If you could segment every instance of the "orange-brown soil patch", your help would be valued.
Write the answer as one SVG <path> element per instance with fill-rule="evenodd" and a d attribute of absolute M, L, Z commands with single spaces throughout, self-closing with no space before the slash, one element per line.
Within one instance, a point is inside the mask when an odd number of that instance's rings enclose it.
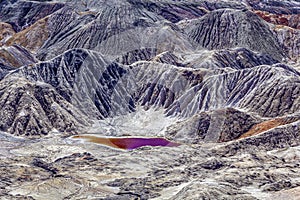
<path fill-rule="evenodd" d="M 291 15 L 275 14 L 264 11 L 256 10 L 254 12 L 259 16 L 265 20 L 266 21 L 270 23 L 272 23 L 276 25 L 282 25 L 291 27 L 296 29 L 300 29 L 300 15 L 298 14 Z"/>
<path fill-rule="evenodd" d="M 0 22 L 0 42 L 4 39 L 11 36 L 15 34 L 15 32 L 10 24 L 2 22 Z M 1 42 L 0 45 L 1 47 Z"/>
<path fill-rule="evenodd" d="M 255 125 L 248 131 L 240 136 L 238 139 L 249 137 L 255 135 L 256 135 L 263 132 L 279 126 L 291 123 L 297 120 L 290 120 L 283 118 L 276 118 L 274 119 L 268 120 Z"/>
<path fill-rule="evenodd" d="M 10 38 L 6 43 L 7 46 L 14 45 L 12 44 L 17 44 L 22 46 L 31 51 L 35 51 L 39 49 L 44 43 L 48 38 L 49 36 L 47 25 L 48 17 L 39 20 L 35 23 L 22 31 L 17 33 Z"/>

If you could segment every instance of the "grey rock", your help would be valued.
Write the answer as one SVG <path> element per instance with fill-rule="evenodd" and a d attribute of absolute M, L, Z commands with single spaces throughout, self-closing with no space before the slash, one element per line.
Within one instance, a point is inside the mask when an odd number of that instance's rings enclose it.
<path fill-rule="evenodd" d="M 280 27 L 276 27 L 276 25 L 273 29 L 277 36 L 279 43 L 284 47 L 286 52 L 288 53 L 289 57 L 290 60 L 295 63 L 299 62 L 300 48 L 298 44 L 299 44 L 299 40 L 300 30 L 298 29 L 292 29 L 285 27 L 287 26 Z"/>
<path fill-rule="evenodd" d="M 191 117 L 199 112 L 215 109 L 220 109 L 225 106 L 241 109 L 246 109 L 265 117 L 274 117 L 292 113 L 298 110 L 298 85 L 299 73 L 286 65 L 260 66 L 226 72 L 217 72 L 216 76 L 213 71 L 208 71 L 204 69 L 193 69 L 177 67 L 173 65 L 153 62 L 138 62 L 129 66 L 116 63 L 111 61 L 99 53 L 82 49 L 73 49 L 50 61 L 38 63 L 34 67 L 25 66 L 11 73 L 17 76 L 24 77 L 31 81 L 40 81 L 51 85 L 59 95 L 78 109 L 81 113 L 94 119 L 111 117 L 135 111 L 135 107 L 140 105 L 147 109 L 152 106 L 165 108 L 167 115 L 186 117 Z M 245 126 L 245 120 L 241 124 L 228 129 L 209 130 L 208 132 L 214 132 L 215 137 L 208 139 L 213 136 L 208 134 L 206 139 L 210 141 L 227 141 L 238 137 L 244 132 L 235 130 L 242 126 L 245 133 L 253 124 L 252 122 Z M 230 121 L 235 119 L 225 117 L 229 120 L 216 120 L 222 124 L 209 127 L 229 127 Z M 279 74 L 286 74 L 287 79 L 280 78 Z M 277 89 L 279 92 L 271 92 Z M 288 96 L 290 100 L 286 101 Z M 201 104 L 198 103 L 201 98 Z"/>
<path fill-rule="evenodd" d="M 225 9 L 223 10 L 219 10 L 213 11 L 196 20 L 190 22 L 188 25 L 184 26 L 184 30 L 189 36 L 193 40 L 199 44 L 199 46 L 211 49 L 217 49 L 237 47 L 243 47 L 262 53 L 267 54 L 280 61 L 284 56 L 284 50 L 278 45 L 276 37 L 268 25 L 263 20 L 253 13 L 247 10 L 241 10 Z"/>
<path fill-rule="evenodd" d="M 218 160 L 214 159 L 213 160 L 209 160 L 205 162 L 200 164 L 201 167 L 205 169 L 212 170 L 214 170 L 224 167 L 224 164 Z"/>
<path fill-rule="evenodd" d="M 17 45 L 13 45 L 8 47 L 2 48 L 0 48 L 0 56 L 1 54 L 0 60 L 0 64 L 12 68 L 16 68 L 25 65 L 31 65 L 37 62 L 37 60 L 33 54 L 31 53 L 26 49 L 21 46 Z"/>
<path fill-rule="evenodd" d="M 0 86 L 1 95 L 0 100 L 2 108 L 0 113 L 2 121 L 0 125 L 1 131 L 6 131 L 18 135 L 23 135 L 35 137 L 36 136 L 46 135 L 55 128 L 60 131 L 77 132 L 79 128 L 83 128 L 85 124 L 88 125 L 88 119 L 79 111 L 67 102 L 50 85 L 43 83 L 34 83 L 27 80 L 11 76 L 2 80 Z"/>
<path fill-rule="evenodd" d="M 42 18 L 53 13 L 58 10 L 64 6 L 64 4 L 56 2 L 56 3 L 51 2 L 51 3 L 46 2 L 32 1 L 25 1 L 15 0 L 11 1 L 9 0 L 5 0 L 0 2 L 0 21 L 8 23 L 12 25 L 15 31 L 19 32 L 20 31 Z"/>
<path fill-rule="evenodd" d="M 177 2 L 175 3 L 171 1 L 167 2 L 154 1 L 148 0 L 144 0 L 140 1 L 136 0 L 128 0 L 128 2 L 135 6 L 140 7 L 146 9 L 151 12 L 153 12 L 174 23 L 175 23 L 184 19 L 190 19 L 200 17 L 207 13 L 204 9 L 198 9 L 199 5 L 199 4 L 186 1 L 184 2 Z"/>
<path fill-rule="evenodd" d="M 127 69 L 119 64 L 110 61 L 98 53 L 80 49 L 75 49 L 67 52 L 61 56 L 57 57 L 51 61 L 39 63 L 35 67 L 31 68 L 26 66 L 18 70 L 14 73 L 27 78 L 32 81 L 41 81 L 49 84 L 54 87 L 59 94 L 67 101 L 80 109 L 85 114 L 95 119 L 98 118 L 102 118 L 119 113 L 129 112 L 134 109 L 134 106 L 131 95 L 125 90 L 127 90 L 123 84 L 128 84 L 121 82 L 122 77 L 128 74 Z M 115 87 L 123 87 L 124 92 L 116 90 Z M 117 86 L 120 81 L 121 86 Z"/>
<path fill-rule="evenodd" d="M 0 81 L 4 76 L 5 78 L 5 75 L 9 73 L 9 71 L 13 70 L 14 68 L 1 64 L 0 65 Z"/>
<path fill-rule="evenodd" d="M 253 0 L 247 0 L 247 3 L 253 8 L 258 10 L 262 10 L 277 14 L 299 14 L 300 4 L 300 2 L 298 1 L 274 1 L 274 0 L 266 2 L 260 2 Z"/>
<path fill-rule="evenodd" d="M 140 51 L 139 49 L 157 49 L 158 54 L 165 51 L 183 51 L 193 49 L 193 46 L 174 24 L 168 23 L 161 17 L 154 13 L 130 4 L 124 1 L 123 3 L 114 7 L 105 4 L 95 12 L 79 14 L 74 10 L 66 8 L 55 13 L 50 18 L 49 30 L 52 30 L 49 38 L 38 52 L 38 57 L 43 60 L 49 59 L 60 54 L 69 49 L 76 48 L 85 48 L 95 50 L 105 55 L 109 55 L 115 58 L 125 55 L 129 52 Z M 70 16 L 65 20 L 61 16 Z M 59 34 L 54 33 L 59 32 Z"/>
<path fill-rule="evenodd" d="M 233 142 L 228 143 L 225 148 L 221 148 L 219 152 L 223 151 L 222 155 L 228 154 L 228 155 L 232 154 L 236 154 L 238 150 L 239 151 L 245 150 L 247 151 L 263 149 L 265 151 L 266 151 L 278 148 L 286 148 L 290 146 L 298 146 L 299 144 L 299 120 L 295 122 L 285 126 L 274 128 L 257 135 L 256 136 L 238 140 Z M 228 148 L 227 150 L 224 149 Z"/>
<path fill-rule="evenodd" d="M 128 65 L 132 64 L 138 61 L 144 60 L 145 61 L 150 60 L 156 56 L 157 54 L 157 49 L 147 48 L 145 49 L 139 49 L 128 52 L 120 57 L 116 59 L 116 63 L 117 62 Z"/>
<path fill-rule="evenodd" d="M 185 66 L 195 68 L 205 68 L 214 70 L 215 69 L 232 69 L 239 70 L 248 68 L 252 68 L 261 65 L 272 65 L 280 62 L 275 60 L 269 56 L 264 54 L 260 54 L 249 50 L 244 48 L 234 48 L 232 49 L 226 49 L 206 51 L 199 51 L 198 53 L 186 55 L 183 55 L 186 59 L 185 63 L 184 61 Z"/>
<path fill-rule="evenodd" d="M 193 182 L 180 191 L 176 196 L 170 199 L 196 199 L 194 198 L 203 200 L 210 199 L 229 199 L 252 200 L 256 199 L 246 192 L 239 191 L 239 190 L 226 183 L 220 183 L 200 182 Z"/>
<path fill-rule="evenodd" d="M 254 68 L 224 73 L 217 75 L 208 76 L 199 84 L 190 89 L 170 106 L 167 111 L 167 115 L 175 115 L 179 114 L 186 117 L 193 115 L 200 111 L 219 109 L 226 106 L 241 108 L 260 114 L 261 116 L 270 117 L 279 116 L 287 114 L 291 114 L 299 109 L 298 104 L 299 99 L 298 82 L 294 79 L 298 79 L 298 75 L 279 67 L 258 66 Z M 286 79 L 281 77 L 282 74 L 285 74 Z M 278 93 L 279 89 L 286 88 Z M 266 82 L 269 85 L 266 87 Z"/>
<path fill-rule="evenodd" d="M 253 126 L 258 123 L 262 121 L 259 117 L 250 115 L 248 114 L 232 108 L 228 108 L 226 109 L 216 110 L 214 111 L 204 112 L 197 114 L 192 117 L 177 123 L 168 127 L 166 131 L 166 137 L 174 139 L 188 143 L 201 143 L 201 141 L 210 142 L 225 142 L 234 140 L 241 136 L 242 134 L 247 132 Z"/>

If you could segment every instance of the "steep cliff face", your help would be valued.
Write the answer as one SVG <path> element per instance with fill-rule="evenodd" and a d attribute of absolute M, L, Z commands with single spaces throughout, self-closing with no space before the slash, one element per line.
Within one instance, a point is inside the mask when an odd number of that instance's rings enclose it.
<path fill-rule="evenodd" d="M 128 3 L 113 6 L 104 4 L 97 12 L 93 11 L 79 13 L 73 10 L 63 9 L 52 15 L 49 20 L 51 24 L 47 25 L 52 32 L 49 38 L 38 52 L 38 57 L 44 60 L 60 54 L 69 49 L 76 48 L 83 48 L 95 50 L 104 54 L 116 57 L 121 55 L 125 55 L 129 52 L 134 51 L 140 51 L 140 49 L 155 49 L 160 53 L 168 50 L 172 51 L 174 50 L 183 51 L 192 49 L 192 46 L 185 36 L 179 31 L 175 24 L 171 24 L 163 20 L 163 18 L 149 11 L 133 6 Z M 60 16 L 69 16 L 65 19 Z"/>
<path fill-rule="evenodd" d="M 273 117 L 292 113 L 299 110 L 299 77 L 279 67 L 278 69 L 265 66 L 261 66 L 250 69 L 230 72 L 218 75 L 209 76 L 200 84 L 192 88 L 183 95 L 168 109 L 168 113 L 171 114 L 180 112 L 184 116 L 191 116 L 200 111 L 219 109 L 223 107 L 234 107 L 243 108 L 266 117 Z M 279 88 L 284 88 L 280 93 L 278 90 Z M 290 97 L 291 101 L 287 101 Z M 268 86 L 265 85 L 267 81 Z"/>
<path fill-rule="evenodd" d="M 300 8 L 300 4 L 299 1 L 279 1 L 279 2 L 274 0 L 266 1 L 247 0 L 245 1 L 253 8 L 257 10 L 260 10 L 268 12 L 275 14 L 285 14 L 289 15 L 294 14 L 298 14 L 300 13 L 299 8 Z"/>
<path fill-rule="evenodd" d="M 266 54 L 262 54 L 251 51 L 245 48 L 234 48 L 228 49 L 215 50 L 205 51 L 200 51 L 197 53 L 184 55 L 185 59 L 184 66 L 195 68 L 219 69 L 230 70 L 240 70 L 257 66 L 262 65 L 271 65 L 275 64 L 279 62 Z"/>
<path fill-rule="evenodd" d="M 287 2 L 283 1 L 281 2 L 269 1 L 271 2 L 248 1 L 249 5 L 253 8 L 254 13 L 255 13 L 263 19 L 269 23 L 274 24 L 273 28 L 272 28 L 277 36 L 279 42 L 285 49 L 293 63 L 299 63 L 300 48 L 298 44 L 299 44 L 299 28 L 300 17 L 299 13 L 300 3 L 296 1 L 291 1 Z"/>
<path fill-rule="evenodd" d="M 198 19 L 183 23 L 184 30 L 190 38 L 199 44 L 199 46 L 211 49 L 219 49 L 237 47 L 242 47 L 270 55 L 274 58 L 281 60 L 284 54 L 283 49 L 279 46 L 275 36 L 270 29 L 268 25 L 261 20 L 258 16 L 247 10 L 220 9 L 220 10 L 213 11 Z M 189 23 L 186 26 L 185 23 Z"/>
<path fill-rule="evenodd" d="M 5 0 L 0 2 L 0 20 L 7 23 L 11 24 L 14 30 L 18 32 L 26 28 L 31 25 L 38 20 L 43 18 L 52 13 L 58 10 L 64 6 L 64 4 L 60 3 L 47 2 L 37 1 L 23 1 L 15 0 L 11 1 L 9 0 Z"/>
<path fill-rule="evenodd" d="M 248 59 L 254 60 L 252 66 L 250 62 L 248 67 L 231 62 L 229 66 L 224 64 L 224 59 L 216 53 L 210 63 L 206 62 L 207 69 L 200 66 L 196 69 L 149 61 L 141 61 L 128 65 L 123 65 L 109 59 L 97 52 L 83 49 L 73 49 L 49 61 L 39 63 L 35 65 L 25 66 L 13 71 L 10 75 L 16 75 L 35 82 L 37 81 L 49 84 L 67 101 L 76 107 L 88 116 L 94 119 L 101 119 L 134 112 L 136 106 L 164 108 L 167 116 L 178 116 L 188 118 L 200 112 L 230 107 L 241 109 L 256 113 L 263 117 L 271 117 L 282 116 L 299 111 L 299 102 L 300 82 L 299 73 L 290 67 L 281 64 L 267 65 L 260 65 L 260 59 L 252 59 L 256 55 L 246 51 L 250 55 Z M 263 57 L 261 62 L 278 62 L 271 58 Z M 227 66 L 225 72 L 223 69 L 224 65 Z"/>
<path fill-rule="evenodd" d="M 93 0 L 89 1 L 66 0 L 62 1 L 44 0 L 37 1 L 17 0 L 2 0 L 0 4 L 0 159 L 3 164 L 1 173 L 0 196 L 10 199 L 87 199 L 91 198 L 108 199 L 274 199 L 284 196 L 291 200 L 299 196 L 300 92 L 300 42 L 299 21 L 300 5 L 298 1 L 210 0 Z M 91 137 L 103 136 L 105 141 L 112 141 L 106 137 L 152 137 L 163 137 L 179 144 L 173 147 L 143 147 L 129 151 L 109 148 L 83 140 L 84 136 L 70 137 L 77 134 L 95 134 Z"/>
<path fill-rule="evenodd" d="M 3 77 L 6 77 L 4 76 L 10 72 L 10 71 L 14 69 L 14 68 L 1 64 L 0 63 L 1 68 L 0 66 L 0 79 L 1 81 Z"/>
<path fill-rule="evenodd" d="M 13 35 L 6 40 L 5 45 L 9 46 L 17 44 L 22 46 L 34 53 L 35 52 L 43 45 L 44 41 L 48 39 L 48 32 L 49 32 L 47 28 L 48 16 L 37 21 L 29 27 Z"/>
<path fill-rule="evenodd" d="M 25 48 L 19 45 L 15 45 L 11 46 L 7 46 L 9 47 L 3 46 L 5 47 L 0 47 L 0 61 L 1 65 L 7 66 L 15 68 L 25 65 L 35 64 L 33 63 L 37 62 L 37 60 L 34 55 Z"/>
<path fill-rule="evenodd" d="M 0 130 L 8 132 L 16 135 L 33 136 L 31 137 L 46 135 L 54 129 L 63 132 L 72 132 L 77 131 L 85 125 L 88 125 L 87 118 L 73 106 L 71 105 L 53 89 L 50 85 L 40 82 L 31 82 L 26 79 L 12 76 L 1 80 L 0 90 L 1 92 L 0 103 L 2 108 L 0 113 L 1 117 L 1 121 Z"/>

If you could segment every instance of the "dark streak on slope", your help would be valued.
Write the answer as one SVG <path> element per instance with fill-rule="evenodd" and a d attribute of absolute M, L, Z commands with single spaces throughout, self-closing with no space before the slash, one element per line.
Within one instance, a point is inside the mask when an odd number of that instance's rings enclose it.
<path fill-rule="evenodd" d="M 111 96 L 115 89 L 116 85 L 119 81 L 127 72 L 124 68 L 120 67 L 117 63 L 113 63 L 109 65 L 108 65 L 106 69 L 102 74 L 99 80 L 99 83 L 101 87 L 96 88 L 95 100 L 95 104 L 97 108 L 101 114 L 104 118 L 108 117 L 110 112 L 111 106 Z M 134 111 L 134 104 L 129 103 L 128 108 L 129 106 L 129 110 Z M 132 102 L 132 99 L 130 99 L 129 102 Z"/>
<path fill-rule="evenodd" d="M 33 54 L 31 54 L 28 50 L 21 46 L 17 45 L 13 45 L 5 48 L 0 48 L 0 63 L 3 65 L 11 67 L 19 67 L 23 65 L 27 65 L 36 63 L 37 61 Z"/>
<path fill-rule="evenodd" d="M 8 0 L 5 0 L 0 2 L 0 21 L 2 21 L 11 24 L 16 32 L 18 32 L 31 25 L 38 20 L 43 18 L 46 16 L 51 14 L 65 6 L 61 3 L 45 3 L 41 2 L 25 1 L 14 1 L 12 5 L 10 5 Z"/>
<path fill-rule="evenodd" d="M 233 108 L 227 108 L 223 109 L 204 112 L 197 114 L 190 118 L 181 121 L 167 128 L 167 132 L 166 136 L 169 138 L 175 139 L 183 142 L 196 144 L 204 141 L 207 142 L 224 142 L 231 141 L 236 139 L 244 133 L 248 131 L 252 126 L 262 121 L 263 120 L 250 114 L 237 110 Z"/>
<path fill-rule="evenodd" d="M 244 69 L 251 68 L 261 65 L 272 65 L 280 62 L 265 54 L 260 54 L 249 50 L 244 48 L 235 48 L 231 49 L 227 49 L 215 50 L 206 51 L 208 50 L 196 52 L 193 54 L 183 55 L 187 59 L 177 63 L 179 59 L 175 57 L 172 63 L 177 66 L 184 66 L 197 69 L 202 68 L 214 70 L 240 70 Z M 290 66 L 288 70 L 291 70 Z"/>
<path fill-rule="evenodd" d="M 143 60 L 145 61 L 149 60 L 155 56 L 157 55 L 157 49 L 153 48 L 142 48 L 144 49 L 139 49 L 128 52 L 124 55 L 116 59 L 116 63 L 117 62 L 127 65 L 133 64 L 134 62 Z"/>
<path fill-rule="evenodd" d="M 258 52 L 267 54 L 278 60 L 282 59 L 284 55 L 283 49 L 277 43 L 277 39 L 266 23 L 251 11 L 226 9 L 222 10 L 213 11 L 198 19 L 192 22 L 188 26 L 184 31 L 189 35 L 191 39 L 197 42 L 201 46 L 210 49 L 219 49 L 237 47 L 243 47 Z"/>
<path fill-rule="evenodd" d="M 300 2 L 296 0 L 296 1 L 289 2 L 291 1 L 279 1 L 275 0 L 261 1 L 251 0 L 247 0 L 250 6 L 256 10 L 261 10 L 276 14 L 300 14 Z"/>
<path fill-rule="evenodd" d="M 149 12 L 134 7 L 129 4 L 112 6 L 104 4 L 95 14 L 86 14 L 81 16 L 76 14 L 69 8 L 63 9 L 54 14 L 50 21 L 52 20 L 56 23 L 51 24 L 50 29 L 54 28 L 55 32 L 51 35 L 49 40 L 45 43 L 38 56 L 40 59 L 44 59 L 50 53 L 46 51 L 49 48 L 55 48 L 57 45 L 60 46 L 59 50 L 55 49 L 60 53 L 69 49 L 76 48 L 101 49 L 102 43 L 112 37 L 133 29 L 150 27 L 155 26 L 155 22 L 159 20 L 159 17 Z M 65 12 L 71 18 L 61 17 L 61 15 L 65 16 Z M 59 31 L 59 35 L 54 33 Z M 55 24 L 61 25 L 59 27 Z M 119 43 L 122 41 L 115 41 Z"/>
<path fill-rule="evenodd" d="M 78 131 L 88 124 L 87 118 L 80 113 L 77 109 L 67 102 L 49 85 L 45 84 L 32 83 L 27 80 L 10 76 L 0 81 L 0 104 L 1 108 L 0 113 L 1 122 L 0 126 L 0 130 L 9 132 L 16 135 L 24 135 L 28 136 L 39 137 L 42 135 L 47 135 L 54 128 L 62 132 L 66 131 L 69 132 L 76 132 Z"/>
<path fill-rule="evenodd" d="M 0 63 L 0 82 L 11 70 L 15 69 L 14 68 L 4 65 Z"/>
<path fill-rule="evenodd" d="M 191 117 L 199 111 L 203 111 L 222 108 L 227 106 L 241 108 L 260 114 L 261 116 L 270 117 L 279 116 L 293 113 L 299 110 L 300 92 L 300 81 L 298 75 L 279 67 L 260 66 L 253 68 L 225 73 L 208 77 L 202 82 L 189 90 L 171 105 L 167 110 L 167 115 L 178 115 L 187 117 Z"/>
<path fill-rule="evenodd" d="M 51 61 L 45 62 L 38 64 L 33 68 L 29 66 L 21 69 L 22 73 L 31 80 L 36 81 L 41 80 L 55 87 L 59 94 L 63 96 L 69 102 L 71 98 L 71 92 L 68 90 L 73 87 L 75 83 L 75 79 L 78 72 L 84 61 L 88 55 L 86 52 L 79 49 L 75 49 L 77 50 L 72 50 L 67 52 L 62 56 L 57 57 Z"/>
<path fill-rule="evenodd" d="M 169 2 L 167 3 L 148 0 L 141 0 L 143 1 L 137 0 L 126 0 L 133 5 L 138 7 L 147 9 L 148 11 L 153 12 L 157 14 L 174 23 L 181 21 L 179 20 L 187 19 L 191 19 L 199 17 L 204 15 L 207 12 L 203 9 L 198 9 L 198 4 L 194 3 L 186 3 L 188 2 L 180 3 L 173 3 Z"/>

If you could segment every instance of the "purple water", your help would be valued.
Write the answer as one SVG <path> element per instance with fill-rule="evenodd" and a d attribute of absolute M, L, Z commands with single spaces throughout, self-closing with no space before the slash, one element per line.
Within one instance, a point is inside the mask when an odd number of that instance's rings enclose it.
<path fill-rule="evenodd" d="M 172 142 L 167 140 L 163 138 L 148 138 L 128 137 L 123 137 L 125 138 L 120 137 L 110 138 L 93 136 L 91 135 L 80 135 L 72 137 L 74 138 L 85 139 L 89 141 L 90 142 L 92 142 L 109 146 L 116 148 L 124 149 L 129 150 L 135 149 L 144 146 L 160 146 L 175 147 L 181 145 L 178 143 Z"/>

